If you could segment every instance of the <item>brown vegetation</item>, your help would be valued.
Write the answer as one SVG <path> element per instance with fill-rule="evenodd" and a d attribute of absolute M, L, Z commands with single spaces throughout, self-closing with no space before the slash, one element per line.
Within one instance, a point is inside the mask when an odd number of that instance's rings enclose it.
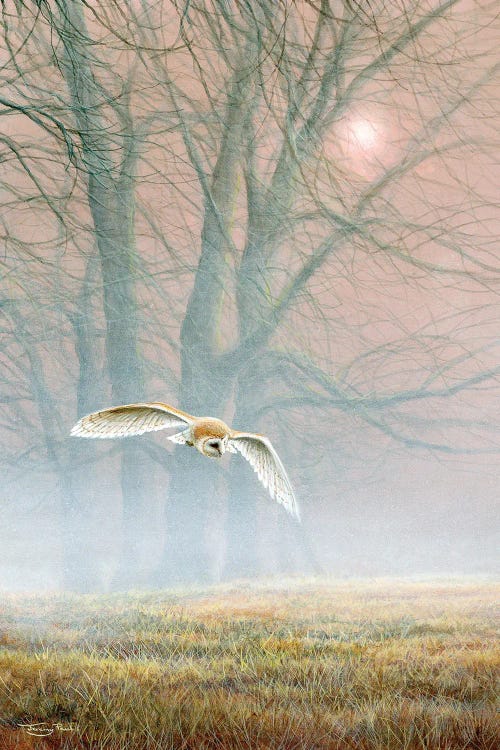
<path fill-rule="evenodd" d="M 176 592 L 154 592 L 104 596 L 9 595 L 4 598 L 0 623 L 0 745 L 7 750 L 66 748 L 144 749 L 150 750 L 228 748 L 248 749 L 367 749 L 448 750 L 466 748 L 495 750 L 499 739 L 495 722 L 495 681 L 500 660 L 495 640 L 494 604 L 499 592 L 495 584 L 468 580 L 447 582 L 303 581 Z M 19 724 L 38 723 L 45 737 L 36 737 Z"/>

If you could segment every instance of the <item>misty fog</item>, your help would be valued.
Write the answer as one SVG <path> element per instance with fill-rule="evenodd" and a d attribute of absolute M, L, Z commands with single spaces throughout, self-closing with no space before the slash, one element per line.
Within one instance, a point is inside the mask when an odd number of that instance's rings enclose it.
<path fill-rule="evenodd" d="M 1 518 L 0 590 L 106 591 L 197 584 L 261 577 L 320 574 L 347 577 L 494 573 L 498 555 L 499 402 L 498 213 L 498 22 L 496 5 L 472 0 L 347 3 L 327 12 L 324 3 L 216 2 L 66 2 L 2 4 L 1 84 L 0 423 Z M 209 460 L 192 449 L 166 440 L 177 429 L 114 440 L 87 440 L 69 435 L 80 417 L 113 405 L 161 401 L 193 414 L 220 418 L 236 429 L 268 435 L 287 469 L 302 511 L 299 525 L 270 496 L 241 454 Z"/>

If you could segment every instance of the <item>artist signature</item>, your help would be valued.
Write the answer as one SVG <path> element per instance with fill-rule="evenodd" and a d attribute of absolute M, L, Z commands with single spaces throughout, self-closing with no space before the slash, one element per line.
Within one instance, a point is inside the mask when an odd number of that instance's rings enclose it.
<path fill-rule="evenodd" d="M 56 731 L 63 732 L 71 732 L 77 730 L 77 725 L 74 723 L 64 723 L 58 722 L 54 723 L 44 722 L 39 723 L 23 723 L 16 725 L 25 730 L 27 734 L 40 737 L 45 737 L 52 734 Z"/>

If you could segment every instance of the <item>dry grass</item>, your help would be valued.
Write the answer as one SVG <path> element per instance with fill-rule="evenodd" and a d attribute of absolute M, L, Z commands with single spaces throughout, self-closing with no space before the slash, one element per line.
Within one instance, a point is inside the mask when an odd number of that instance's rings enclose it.
<path fill-rule="evenodd" d="M 131 593 L 127 595 L 90 596 L 4 595 L 0 613 L 0 747 L 4 750 L 79 748 L 158 750 L 265 749 L 453 750 L 457 748 L 496 750 L 500 745 L 495 709 L 499 657 L 495 639 L 494 605 L 500 591 L 493 583 L 470 581 L 438 582 L 289 581 L 282 585 L 264 584 L 241 587 L 216 587 L 207 591 Z M 46 722 L 39 731 L 47 737 L 35 737 L 18 724 Z"/>

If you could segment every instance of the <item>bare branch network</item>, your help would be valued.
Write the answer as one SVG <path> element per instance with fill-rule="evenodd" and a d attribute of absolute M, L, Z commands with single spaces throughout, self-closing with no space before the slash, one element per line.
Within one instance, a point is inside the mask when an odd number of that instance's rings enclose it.
<path fill-rule="evenodd" d="M 168 497 L 161 487 L 169 455 L 160 444 L 82 447 L 67 440 L 69 427 L 77 417 L 106 405 L 162 398 L 197 414 L 213 414 L 256 430 L 275 429 L 277 442 L 300 490 L 313 497 L 332 484 L 339 468 L 328 450 L 318 454 L 315 475 L 307 477 L 308 455 L 333 439 L 352 475 L 362 477 L 376 443 L 386 452 L 423 450 L 432 455 L 487 456 L 498 453 L 498 422 L 491 405 L 498 396 L 498 193 L 492 170 L 498 141 L 498 19 L 494 2 L 407 0 L 399 2 L 227 2 L 223 0 L 94 2 L 42 0 L 2 3 L 1 116 L 2 199 L 0 428 L 6 445 L 2 459 L 11 487 L 40 485 L 52 499 L 66 549 L 69 586 L 77 560 L 94 535 L 102 482 L 113 498 L 121 581 L 147 566 L 143 544 L 136 531 L 138 520 L 150 514 L 150 497 L 165 514 L 159 578 L 172 581 L 179 570 L 194 579 L 206 570 L 239 575 L 258 568 L 259 549 L 247 549 L 268 506 L 255 483 L 245 488 L 237 466 L 168 468 Z M 209 536 L 224 538 L 224 562 L 208 547 Z M 215 522 L 209 508 L 214 496 L 220 513 Z M 287 537 L 276 515 L 276 538 Z M 299 426 L 301 440 L 289 439 Z"/>

